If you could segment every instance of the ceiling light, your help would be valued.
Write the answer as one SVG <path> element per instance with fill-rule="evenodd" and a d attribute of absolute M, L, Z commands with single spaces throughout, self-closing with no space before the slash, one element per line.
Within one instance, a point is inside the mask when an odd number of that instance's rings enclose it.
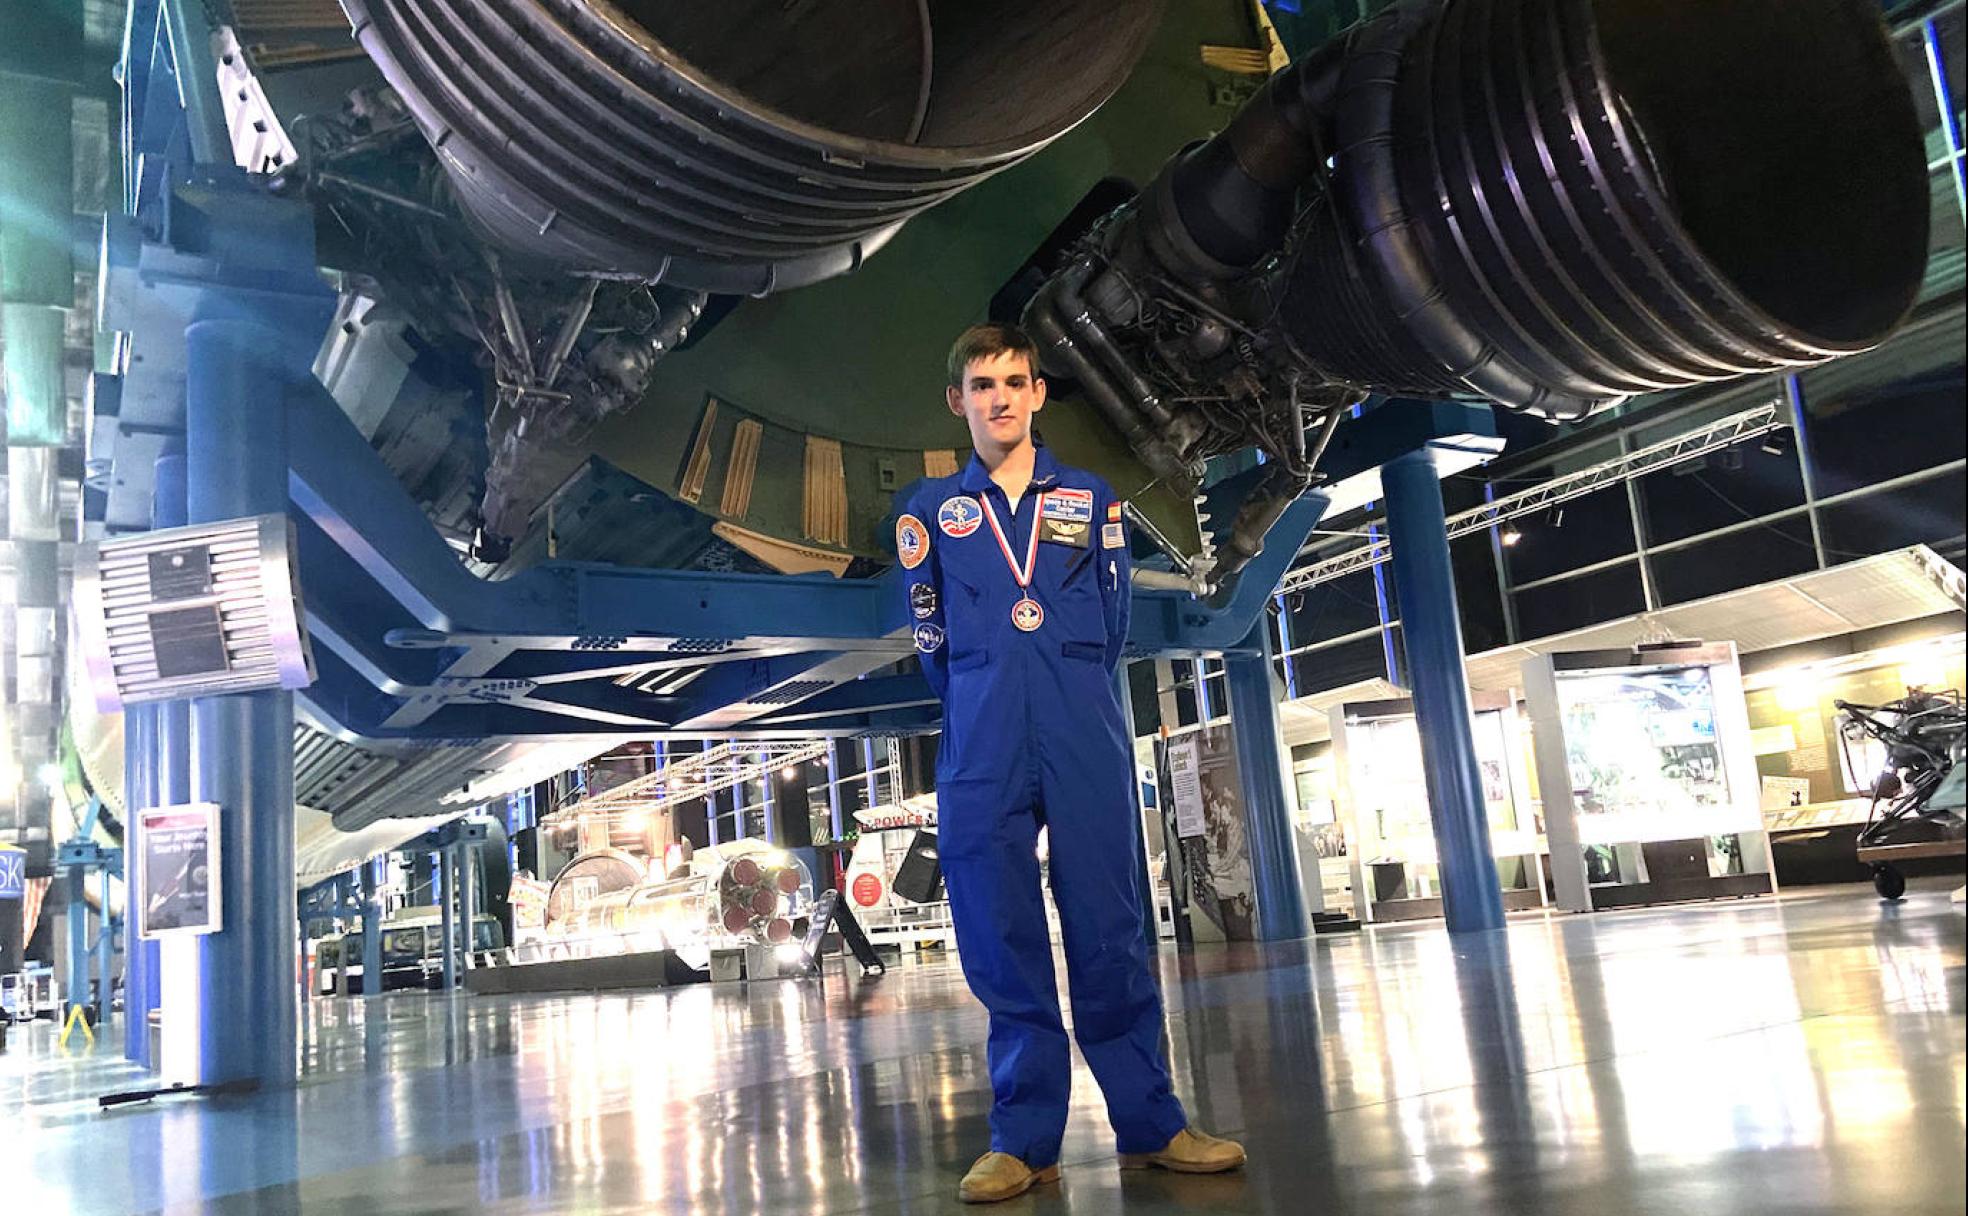
<path fill-rule="evenodd" d="M 1500 543 L 1506 547 L 1514 546 L 1523 539 L 1523 533 L 1513 524 L 1504 524 L 1499 533 Z"/>

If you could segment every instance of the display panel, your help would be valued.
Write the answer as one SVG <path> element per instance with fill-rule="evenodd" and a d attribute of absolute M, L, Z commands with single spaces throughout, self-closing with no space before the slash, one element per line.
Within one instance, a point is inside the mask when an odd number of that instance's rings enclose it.
<path fill-rule="evenodd" d="M 1760 826 L 1743 822 L 1730 784 L 1717 727 L 1717 701 L 1711 670 L 1705 665 L 1642 670 L 1560 674 L 1557 684 L 1567 766 L 1582 842 L 1593 843 L 1691 838 Z"/>
<path fill-rule="evenodd" d="M 1437 857 L 1417 720 L 1411 713 L 1381 717 L 1347 717 L 1351 796 L 1358 804 L 1363 832 L 1374 844 L 1374 860 L 1389 859 L 1433 864 Z M 1502 857 L 1540 851 L 1541 845 L 1519 811 L 1511 777 L 1511 715 L 1492 709 L 1473 714 L 1472 731 L 1494 853 Z"/>

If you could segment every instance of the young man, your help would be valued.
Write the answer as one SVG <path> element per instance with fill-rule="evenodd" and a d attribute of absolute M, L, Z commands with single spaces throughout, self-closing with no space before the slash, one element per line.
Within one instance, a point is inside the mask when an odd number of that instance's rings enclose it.
<path fill-rule="evenodd" d="M 1242 1165 L 1242 1147 L 1193 1131 L 1173 1093 L 1161 1049 L 1162 1011 L 1141 933 L 1133 759 L 1113 678 L 1129 623 L 1129 562 L 1121 504 L 1101 479 L 1058 463 L 1031 433 L 1046 396 L 1032 340 L 1008 325 L 980 325 L 963 332 L 949 356 L 948 406 L 968 424 L 976 455 L 957 476 L 921 481 L 905 493 L 897 521 L 897 556 L 908 573 L 908 600 L 924 672 L 945 706 L 937 779 L 940 851 L 965 977 L 990 1014 L 989 1055 L 994 1094 L 991 1149 L 972 1166 L 958 1192 L 966 1202 L 1001 1201 L 1058 1177 L 1071 1074 L 1035 851 L 1038 830 L 1049 826 L 1050 877 L 1062 928 L 1077 1041 L 1105 1096 L 1124 1167 L 1215 1173 Z"/>

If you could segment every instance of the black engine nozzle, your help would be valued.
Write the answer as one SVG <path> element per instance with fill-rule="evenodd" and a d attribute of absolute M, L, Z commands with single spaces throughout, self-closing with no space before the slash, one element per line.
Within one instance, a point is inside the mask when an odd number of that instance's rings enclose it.
<path fill-rule="evenodd" d="M 1717 0 L 1669 5 L 1643 0 L 1430 0 L 1400 5 L 1356 30 L 1332 92 L 1330 131 L 1335 159 L 1328 195 L 1299 239 L 1279 321 L 1296 349 L 1323 373 L 1391 394 L 1480 396 L 1512 408 L 1571 418 L 1635 394 L 1816 363 L 1878 344 L 1914 304 L 1926 260 L 1929 201 L 1921 129 L 1876 5 L 1857 0 Z"/>

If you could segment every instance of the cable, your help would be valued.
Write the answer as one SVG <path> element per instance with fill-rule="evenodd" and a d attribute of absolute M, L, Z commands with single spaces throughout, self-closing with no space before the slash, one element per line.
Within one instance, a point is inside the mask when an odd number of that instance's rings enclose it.
<path fill-rule="evenodd" d="M 1799 539 L 1778 527 L 1779 521 L 1767 521 L 1742 507 L 1716 487 L 1709 483 L 1702 473 L 1691 474 L 1692 479 L 1746 521 L 1804 548 L 1817 551 L 1818 546 L 1812 542 Z M 1861 559 L 1876 556 L 1876 554 L 1852 552 L 1825 547 L 1823 553 L 1848 559 Z"/>

